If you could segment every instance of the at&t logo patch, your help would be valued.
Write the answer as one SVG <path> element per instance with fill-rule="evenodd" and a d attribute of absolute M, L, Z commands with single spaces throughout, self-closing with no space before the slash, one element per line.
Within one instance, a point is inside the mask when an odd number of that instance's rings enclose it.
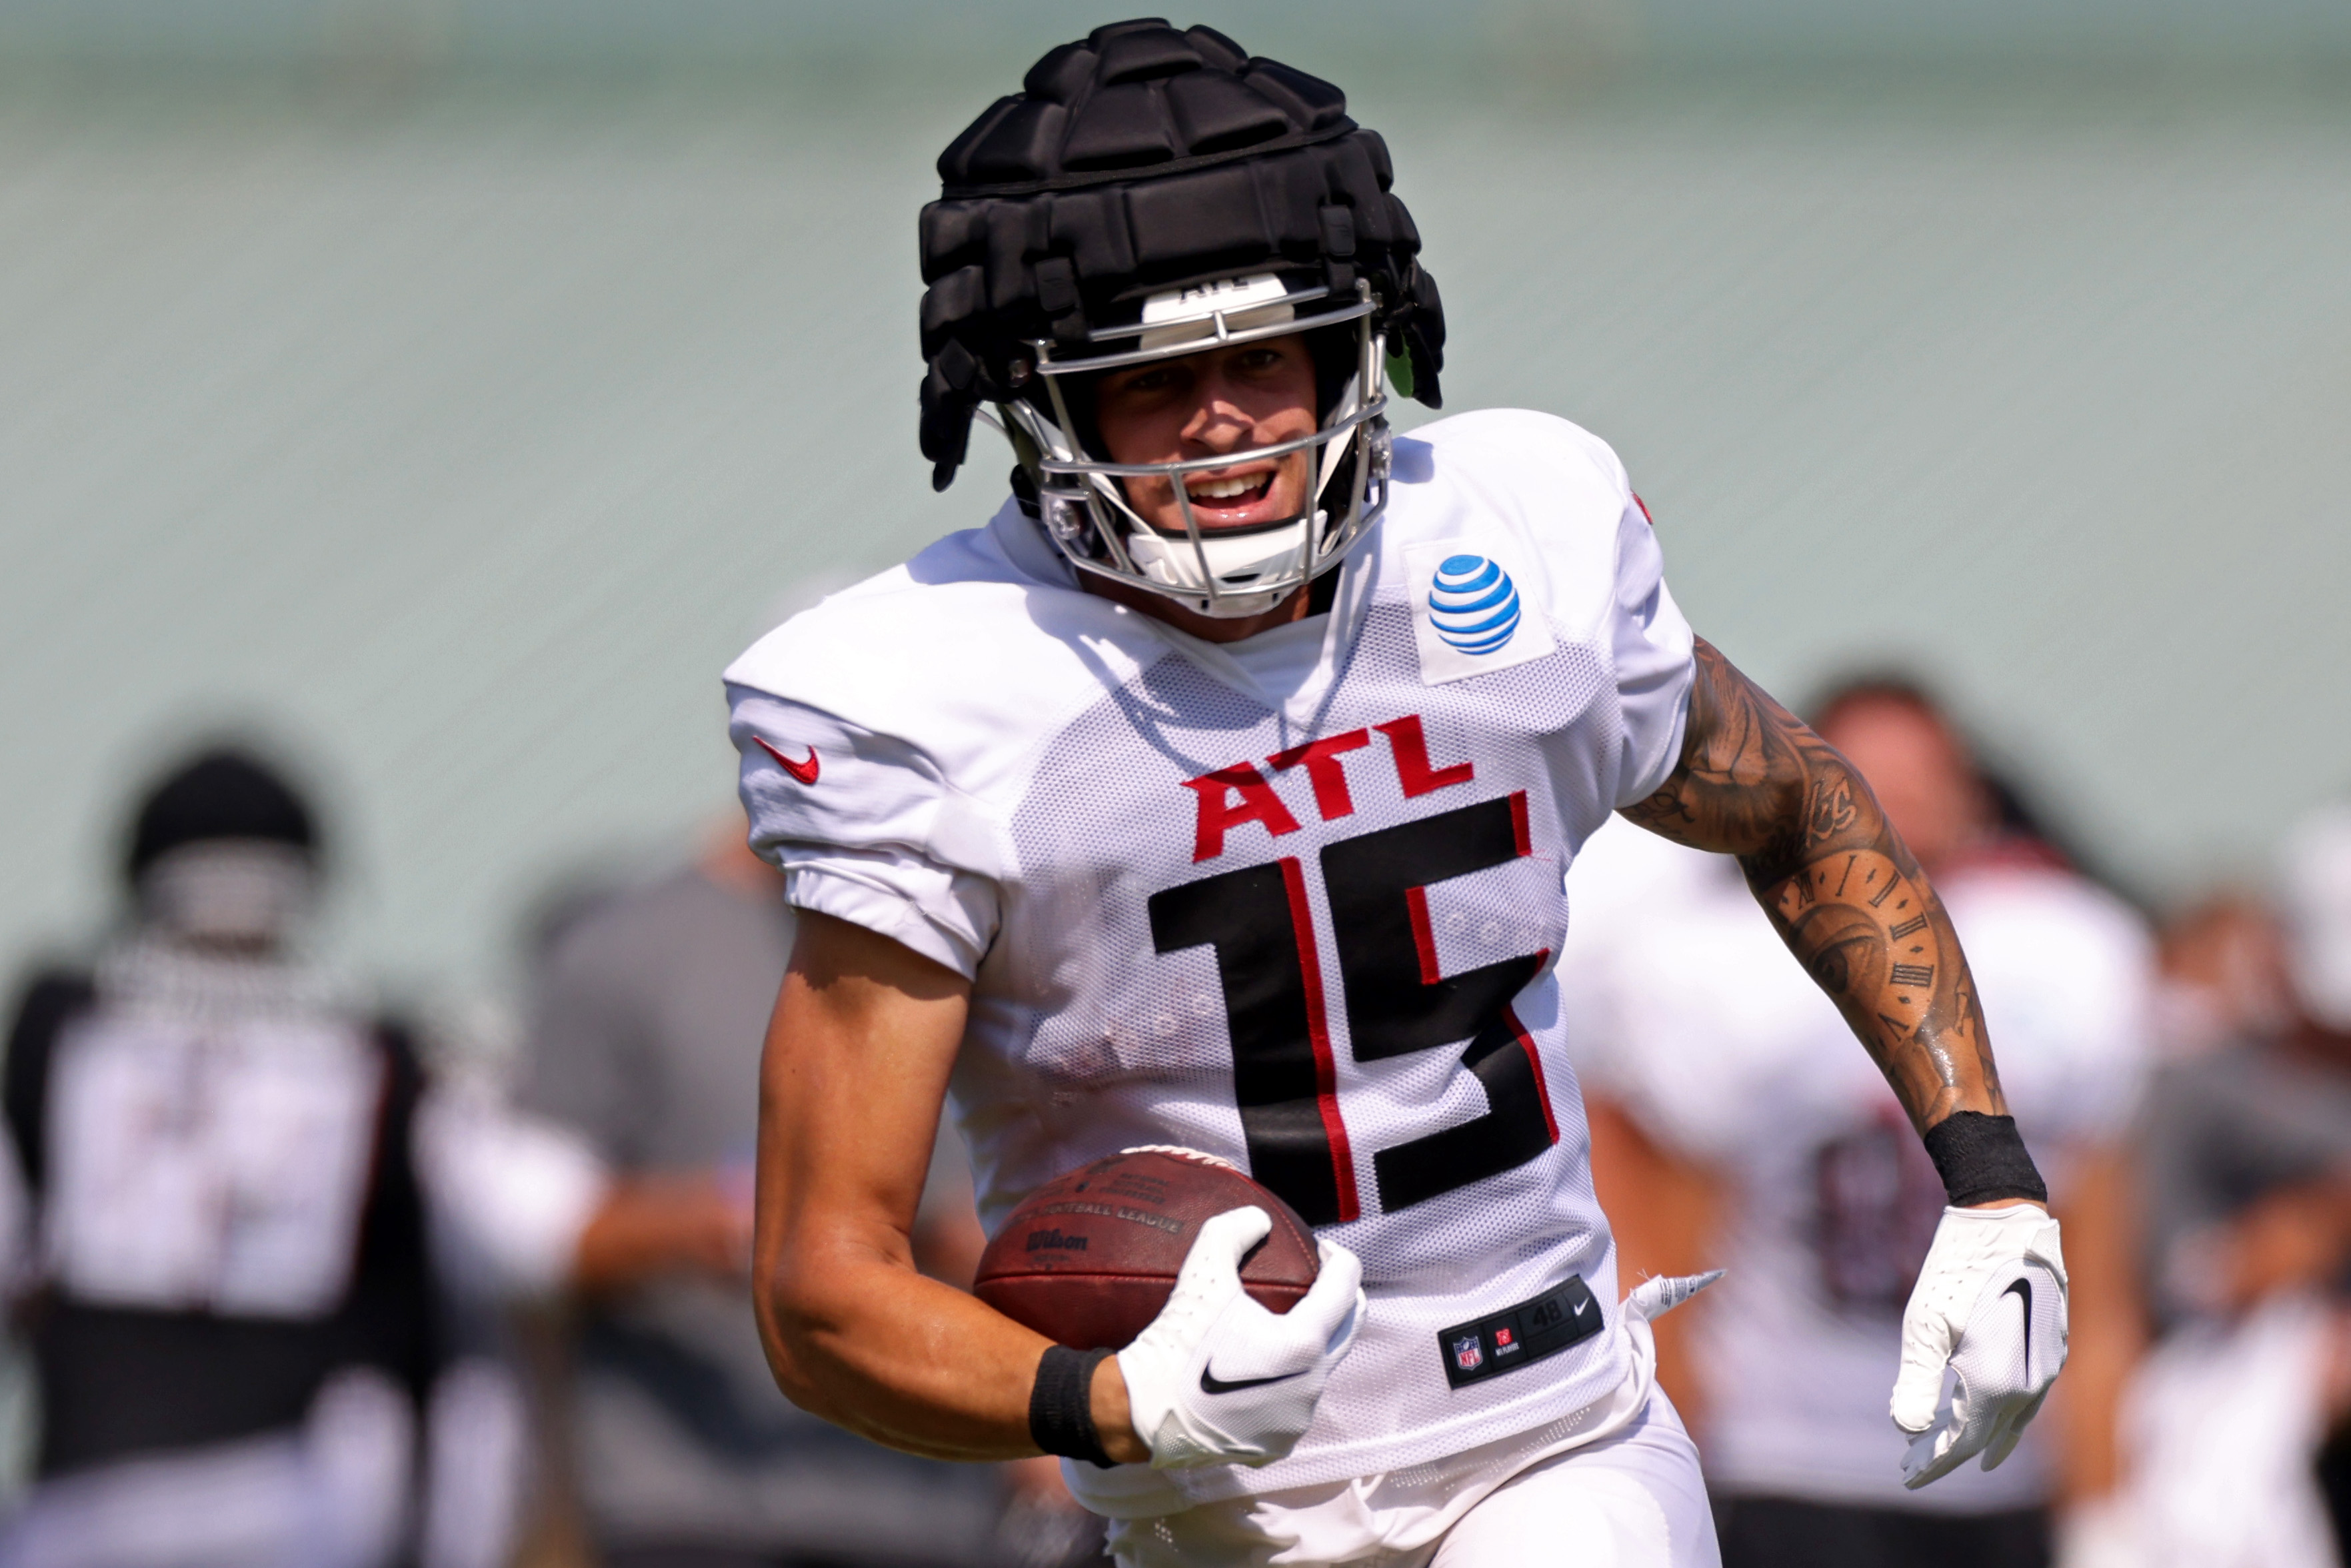
<path fill-rule="evenodd" d="M 1457 539 L 1423 542 L 1405 551 L 1411 575 L 1412 611 L 1424 681 L 1432 685 L 1505 670 L 1552 654 L 1555 646 L 1539 597 L 1528 597 L 1529 578 L 1506 541 Z"/>
<path fill-rule="evenodd" d="M 1451 649 L 1474 656 L 1489 655 L 1506 646 L 1520 622 L 1521 611 L 1517 589 L 1510 576 L 1489 558 L 1481 555 L 1459 554 L 1441 560 L 1428 595 L 1430 622 L 1439 639 Z"/>

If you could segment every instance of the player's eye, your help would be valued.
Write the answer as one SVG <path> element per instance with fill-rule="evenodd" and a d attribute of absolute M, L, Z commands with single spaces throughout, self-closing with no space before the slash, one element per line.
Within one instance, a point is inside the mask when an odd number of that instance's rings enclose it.
<path fill-rule="evenodd" d="M 1164 391 L 1172 388 L 1176 380 L 1176 371 L 1170 367 L 1157 366 L 1139 369 L 1115 384 L 1114 390 L 1126 394 L 1147 394 Z"/>

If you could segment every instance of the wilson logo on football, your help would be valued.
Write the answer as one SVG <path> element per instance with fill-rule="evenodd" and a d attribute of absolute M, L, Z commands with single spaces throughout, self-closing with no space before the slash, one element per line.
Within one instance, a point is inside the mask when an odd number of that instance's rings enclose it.
<path fill-rule="evenodd" d="M 1431 627 L 1446 646 L 1472 656 L 1489 654 L 1506 647 L 1518 627 L 1521 613 L 1520 597 L 1511 578 L 1498 564 L 1482 556 L 1466 554 L 1448 556 L 1438 566 L 1428 597 Z"/>
<path fill-rule="evenodd" d="M 1090 1237 L 1083 1235 L 1069 1235 L 1056 1228 L 1041 1231 L 1030 1231 L 1026 1238 L 1026 1251 L 1089 1251 Z"/>

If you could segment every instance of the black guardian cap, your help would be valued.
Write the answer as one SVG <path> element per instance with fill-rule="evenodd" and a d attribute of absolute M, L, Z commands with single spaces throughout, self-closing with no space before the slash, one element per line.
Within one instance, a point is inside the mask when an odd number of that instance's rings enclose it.
<path fill-rule="evenodd" d="M 1383 140 L 1348 118 L 1343 92 L 1329 83 L 1245 49 L 1205 26 L 1180 32 L 1156 18 L 1115 23 L 1047 53 L 1025 76 L 1022 91 L 994 103 L 938 159 L 943 195 L 922 212 L 922 447 L 943 490 L 965 458 L 970 421 L 979 404 L 1027 400 L 1043 411 L 1034 343 L 1047 341 L 1062 359 L 1122 347 L 1092 335 L 1138 322 L 1147 296 L 1235 277 L 1269 274 L 1348 303 L 1368 284 L 1372 328 L 1396 357 L 1397 390 L 1436 408 L 1445 327 L 1437 286 L 1416 262 L 1421 241 L 1403 203 L 1390 191 L 1394 172 Z"/>
<path fill-rule="evenodd" d="M 316 859 L 319 840 L 312 813 L 294 789 L 270 766 L 245 751 L 225 747 L 203 752 L 158 782 L 143 799 L 134 819 L 125 857 L 125 870 L 134 883 L 165 853 L 190 844 L 223 840 L 252 840 L 279 843 Z"/>

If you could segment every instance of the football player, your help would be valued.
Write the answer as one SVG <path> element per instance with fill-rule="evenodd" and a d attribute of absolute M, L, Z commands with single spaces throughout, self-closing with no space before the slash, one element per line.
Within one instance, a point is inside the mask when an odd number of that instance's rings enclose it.
<path fill-rule="evenodd" d="M 1390 391 L 1437 404 L 1444 317 L 1381 140 L 1349 119 L 1338 89 L 1207 30 L 1139 20 L 1052 50 L 942 154 L 943 196 L 923 212 L 923 451 L 946 485 L 982 410 L 1014 449 L 1012 493 L 990 520 L 787 622 L 727 671 L 753 845 L 785 871 L 801 929 L 769 1033 L 763 1093 L 755 1292 L 772 1366 L 797 1402 L 886 1443 L 965 1459 L 1056 1452 L 1123 1563 L 1712 1563 L 1717 1552 L 1694 1449 L 1655 1383 L 1647 1317 L 1688 1288 L 1653 1281 L 1620 1303 L 1552 971 L 1566 929 L 1565 868 L 1612 810 L 1681 842 L 1739 856 L 1755 896 L 1885 1071 L 1950 1198 L 1910 1308 L 1894 1408 L 1925 1479 L 2015 1442 L 2063 1358 L 2064 1272 L 2043 1186 L 2008 1117 L 1964 959 L 1941 905 L 1857 773 L 1690 631 L 1664 585 L 1658 545 L 1613 452 L 1560 419 L 1494 410 L 1390 435 Z M 1319 1229 L 1323 1265 L 1314 1290 L 1280 1316 L 1240 1293 L 1235 1265 L 1269 1223 L 1252 1208 L 1208 1222 L 1157 1322 L 1117 1355 L 1069 1351 L 914 1272 L 907 1241 L 940 1106 L 952 1095 L 990 1223 L 1051 1175 L 1134 1144 L 1187 1145 L 1238 1163 Z"/>
<path fill-rule="evenodd" d="M 1661 1378 L 1701 1438 L 1729 1568 L 1825 1563 L 1886 1568 L 1950 1560 L 2025 1565 L 2052 1560 L 2051 1503 L 2087 1504 L 2114 1481 L 2114 1407 L 2133 1356 L 2138 1318 L 2126 1207 L 2125 1123 L 2138 1096 L 2147 1049 L 2152 947 L 2140 919 L 2025 827 L 2005 825 L 1966 742 L 1919 687 L 1876 678 L 1840 689 L 1813 716 L 1817 732 L 1870 779 L 1883 806 L 1946 898 L 2001 1042 L 2011 1102 L 2036 1152 L 2055 1158 L 2074 1274 L 2068 1293 L 2074 1352 L 2061 1402 L 2009 1462 L 1987 1474 L 1970 1469 L 1928 1490 L 1903 1488 L 1901 1435 L 1885 1421 L 1883 1370 L 1897 1355 L 1902 1313 L 1941 1212 L 1942 1188 L 1886 1085 L 1855 1053 L 1835 1049 L 1841 1021 L 1786 959 L 1729 860 L 1680 848 L 1618 823 L 1595 835 L 1573 874 L 1577 922 L 1561 963 L 1573 1048 L 1593 1129 L 1595 1176 L 1628 1271 L 1716 1258 L 1729 1269 L 1724 1286 L 1659 1335 Z"/>
<path fill-rule="evenodd" d="M 33 1477 L 0 1527 L 0 1563 L 69 1568 L 237 1568 L 272 1563 L 367 1565 L 401 1561 L 412 1530 L 443 1563 L 495 1562 L 508 1550 L 525 1431 L 520 1388 L 475 1337 L 489 1306 L 477 1289 L 521 1291 L 566 1203 L 583 1208 L 596 1176 L 537 1129 L 476 1109 L 427 1078 L 411 1033 L 312 956 L 308 939 L 328 885 L 323 837 L 313 806 L 270 763 L 231 746 L 205 749 L 174 766 L 149 790 L 129 826 L 125 916 L 86 963 L 42 968 L 21 994 L 0 1079 L 0 1293 L 22 1329 L 38 1395 Z"/>

